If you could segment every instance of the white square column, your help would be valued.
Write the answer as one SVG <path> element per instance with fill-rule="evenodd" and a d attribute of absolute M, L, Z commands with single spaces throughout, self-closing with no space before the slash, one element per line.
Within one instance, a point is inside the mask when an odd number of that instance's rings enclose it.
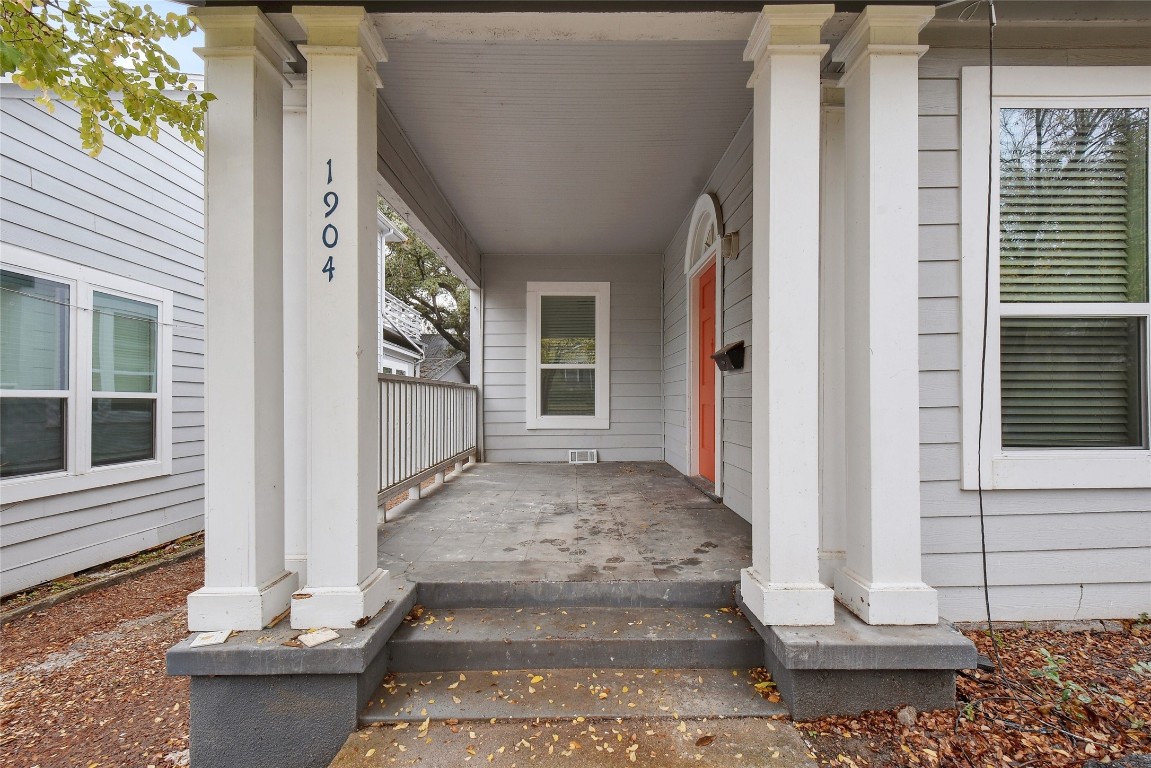
<path fill-rule="evenodd" d="M 379 476 L 379 427 L 377 365 L 377 243 L 376 92 L 380 84 L 375 67 L 387 57 L 364 8 L 304 6 L 292 10 L 307 35 L 307 45 L 299 48 L 308 61 L 306 241 L 308 458 L 308 561 L 306 586 L 293 596 L 291 622 L 293 628 L 350 627 L 363 618 L 375 615 L 383 605 L 390 577 L 377 566 L 377 495 Z"/>
<path fill-rule="evenodd" d="M 918 60 L 927 47 L 918 45 L 918 34 L 935 13 L 930 6 L 868 6 L 834 51 L 833 59 L 844 63 L 846 188 L 845 193 L 846 243 L 845 261 L 847 500 L 846 563 L 834 580 L 838 600 L 870 624 L 935 624 L 938 620 L 937 593 L 922 581 L 920 529 L 918 327 Z"/>
<path fill-rule="evenodd" d="M 295 56 L 263 14 L 254 7 L 194 8 L 195 19 L 205 32 L 205 46 L 197 52 L 206 60 L 206 88 L 216 96 L 206 122 L 206 491 L 205 514 L 206 544 L 205 586 L 187 598 L 190 630 L 259 630 L 287 608 L 298 577 L 284 568 L 284 454 L 282 284 L 282 133 L 283 65 Z"/>
<path fill-rule="evenodd" d="M 747 607 L 766 625 L 825 625 L 834 623 L 833 591 L 819 581 L 819 212 L 821 87 L 820 62 L 828 47 L 820 43 L 820 28 L 835 11 L 832 4 L 765 7 L 754 28 L 743 58 L 756 64 L 749 84 L 754 90 L 753 133 L 753 209 L 752 340 L 755 363 L 752 379 L 752 567 L 742 572 L 741 594 Z"/>
<path fill-rule="evenodd" d="M 285 568 L 298 573 L 300 582 L 307 583 L 308 422 L 307 405 L 307 301 L 306 278 L 308 260 L 307 237 L 307 77 L 302 74 L 291 74 L 286 76 L 290 84 L 284 95 L 283 164 L 284 185 L 283 202 L 284 389 L 285 453 Z"/>

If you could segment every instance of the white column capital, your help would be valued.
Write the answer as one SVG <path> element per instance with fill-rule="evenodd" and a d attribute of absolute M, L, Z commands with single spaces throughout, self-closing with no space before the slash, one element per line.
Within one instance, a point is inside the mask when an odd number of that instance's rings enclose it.
<path fill-rule="evenodd" d="M 872 6 L 867 6 L 832 52 L 833 61 L 845 63 L 847 72 L 851 70 L 861 57 L 871 54 L 888 55 L 913 55 L 917 58 L 927 51 L 927 46 L 919 45 L 919 32 L 934 18 L 935 10 L 932 6 Z"/>
<path fill-rule="evenodd" d="M 818 55 L 821 59 L 829 47 L 820 43 L 820 36 L 823 25 L 834 13 L 834 4 L 815 4 L 811 5 L 768 5 L 764 7 L 753 28 L 743 54 L 743 60 L 754 62 L 754 73 L 748 86 L 753 84 L 764 62 L 774 55 Z"/>
<path fill-rule="evenodd" d="M 205 45 L 194 50 L 203 59 L 214 57 L 231 57 L 257 54 L 264 63 L 269 64 L 278 72 L 283 72 L 284 64 L 296 61 L 297 57 L 295 50 L 278 32 L 261 10 L 251 6 L 193 7 L 188 11 L 205 34 Z"/>
<path fill-rule="evenodd" d="M 315 50 L 324 49 L 334 49 L 325 52 L 335 53 L 348 48 L 359 49 L 372 67 L 388 61 L 387 51 L 374 25 L 363 7 L 339 6 L 293 6 L 292 13 L 307 34 L 307 46 Z M 306 57 L 308 52 L 301 48 Z"/>

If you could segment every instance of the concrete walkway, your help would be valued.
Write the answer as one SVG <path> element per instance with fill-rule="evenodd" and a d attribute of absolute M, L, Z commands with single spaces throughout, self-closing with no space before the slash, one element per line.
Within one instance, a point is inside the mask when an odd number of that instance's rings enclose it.
<path fill-rule="evenodd" d="M 330 768 L 364 768 L 379 766 L 438 766 L 490 765 L 508 768 L 561 765 L 576 768 L 635 765 L 665 768 L 690 765 L 699 768 L 813 768 L 817 765 L 796 729 L 787 721 L 752 718 L 591 720 L 579 719 L 519 722 L 434 722 L 361 729 L 350 736 Z"/>
<path fill-rule="evenodd" d="M 667 464 L 656 463 L 548 464 L 478 464 L 430 491 L 425 498 L 404 503 L 391 510 L 379 536 L 380 566 L 411 581 L 681 581 L 722 579 L 738 582 L 740 569 L 750 566 L 752 528 L 732 511 L 703 495 Z"/>

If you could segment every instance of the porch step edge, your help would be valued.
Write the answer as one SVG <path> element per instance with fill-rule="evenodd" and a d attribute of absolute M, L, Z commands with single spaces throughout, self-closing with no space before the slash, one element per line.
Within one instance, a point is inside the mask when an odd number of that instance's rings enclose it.
<path fill-rule="evenodd" d="M 565 607 L 538 611 L 523 609 L 456 609 L 438 612 L 428 608 L 417 620 L 405 622 L 389 640 L 390 670 L 397 672 L 431 672 L 448 669 L 471 670 L 538 667 L 543 668 L 749 668 L 763 664 L 763 642 L 754 628 L 732 608 L 625 608 Z"/>
<path fill-rule="evenodd" d="M 646 668 L 602 669 L 543 668 L 532 670 L 455 670 L 436 673 L 392 673 L 376 691 L 358 719 L 361 725 L 453 720 L 524 720 L 564 718 L 617 718 L 768 717 L 786 715 L 786 708 L 780 701 L 771 702 L 756 692 L 754 679 L 747 668 L 700 669 Z"/>
<path fill-rule="evenodd" d="M 518 580 L 496 581 L 418 581 L 417 602 L 431 608 L 500 608 L 513 605 L 529 608 L 549 608 L 559 605 L 571 607 L 628 608 L 700 607 L 734 606 L 738 577 L 738 572 L 729 579 L 681 581 L 653 580 L 587 581 L 541 581 Z"/>

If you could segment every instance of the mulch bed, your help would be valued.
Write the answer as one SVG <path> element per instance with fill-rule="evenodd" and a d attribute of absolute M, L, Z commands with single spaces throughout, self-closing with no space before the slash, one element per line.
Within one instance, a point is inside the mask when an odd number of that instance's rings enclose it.
<path fill-rule="evenodd" d="M 147 565 L 158 565 L 176 555 L 204 546 L 204 534 L 199 532 L 153 548 L 148 549 L 127 557 L 38 585 L 27 590 L 4 597 L 0 602 L 0 611 L 9 614 L 41 602 L 48 598 L 68 599 L 81 587 L 97 587 L 103 582 L 110 581 L 118 575 L 138 570 Z"/>
<path fill-rule="evenodd" d="M 889 766 L 916 766 L 970 768 L 989 766 L 1058 768 L 1115 761 L 1124 756 L 1151 753 L 1151 624 L 1127 621 L 1120 632 L 1063 632 L 1014 629 L 995 631 L 1003 672 L 975 672 L 959 677 L 957 709 L 921 713 L 903 712 L 903 723 L 896 712 L 871 712 L 858 717 L 834 717 L 797 724 L 814 748 L 821 765 L 885 768 Z M 965 632 L 986 656 L 994 658 L 990 635 L 985 631 Z"/>
<path fill-rule="evenodd" d="M 189 679 L 169 677 L 164 672 L 164 652 L 186 634 L 186 595 L 203 584 L 203 557 L 196 556 L 15 620 L 0 630 L 0 766 L 22 768 L 66 766 L 144 768 L 171 768 L 177 761 L 167 758 L 188 748 Z"/>

